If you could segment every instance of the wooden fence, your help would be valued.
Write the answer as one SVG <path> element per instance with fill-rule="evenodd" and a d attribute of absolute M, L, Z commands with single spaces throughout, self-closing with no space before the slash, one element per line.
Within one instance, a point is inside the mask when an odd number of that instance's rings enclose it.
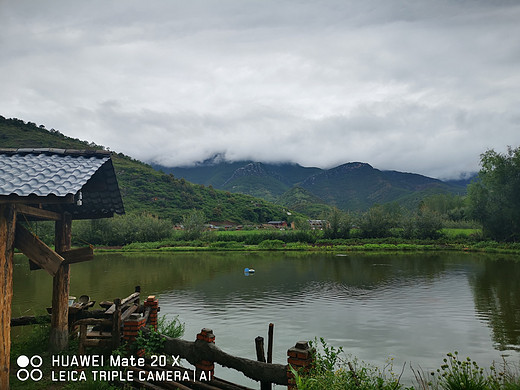
<path fill-rule="evenodd" d="M 290 389 L 295 389 L 294 380 L 290 366 L 296 369 L 309 367 L 312 363 L 312 351 L 307 341 L 301 341 L 287 351 L 287 364 L 272 364 L 273 324 L 269 324 L 267 359 L 264 354 L 263 338 L 258 336 L 255 340 L 257 360 L 234 356 L 225 352 L 216 346 L 213 330 L 204 327 L 193 342 L 161 335 L 164 339 L 163 349 L 154 353 L 173 356 L 184 359 L 195 367 L 193 378 L 177 381 L 150 381 L 134 380 L 141 387 L 155 390 L 176 388 L 180 389 L 227 390 L 243 390 L 248 388 L 225 381 L 214 376 L 214 368 L 216 364 L 239 371 L 248 378 L 260 382 L 261 390 L 271 389 L 273 384 L 286 386 Z M 116 299 L 112 302 L 99 303 L 105 310 L 87 310 L 92 304 L 84 304 L 86 310 L 69 310 L 69 330 L 80 338 L 78 354 L 85 354 L 87 348 L 106 346 L 117 349 L 122 341 L 130 344 L 135 341 L 139 331 L 145 334 L 157 330 L 158 301 L 154 296 L 150 296 L 140 305 L 140 289 L 138 285 L 134 293 L 123 299 Z M 26 325 L 50 321 L 50 316 L 12 318 L 11 326 Z M 147 367 L 137 367 L 130 370 L 145 371 Z M 188 370 L 181 367 L 169 367 L 170 370 Z M 154 370 L 167 368 L 154 366 Z"/>

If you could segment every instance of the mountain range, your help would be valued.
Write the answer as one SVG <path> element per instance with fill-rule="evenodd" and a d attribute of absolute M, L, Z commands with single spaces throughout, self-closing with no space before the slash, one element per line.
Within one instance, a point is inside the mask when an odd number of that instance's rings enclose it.
<path fill-rule="evenodd" d="M 465 194 L 467 185 L 474 176 L 459 180 L 445 181 L 413 173 L 379 170 L 364 162 L 349 162 L 330 169 L 324 169 L 313 167 L 304 167 L 298 164 L 282 163 L 278 164 L 249 161 L 226 162 L 217 156 L 192 167 L 167 167 L 151 164 L 156 169 L 183 178 L 191 182 L 211 186 L 215 188 L 237 193 L 247 194 L 280 204 L 311 216 L 316 217 L 333 207 L 348 211 L 364 211 L 376 204 L 395 202 L 409 209 L 416 207 L 426 196 L 442 193 Z"/>
<path fill-rule="evenodd" d="M 329 212 L 333 206 L 350 211 L 364 211 L 376 204 L 394 202 L 412 210 L 427 196 L 440 193 L 464 194 L 471 178 L 455 181 L 443 181 L 418 174 L 379 170 L 364 162 L 351 162 L 329 169 L 306 167 L 296 164 L 283 163 L 279 164 L 250 161 L 227 162 L 218 156 L 192 167 L 165 167 L 158 165 L 149 165 L 119 153 L 113 153 L 112 157 L 127 212 L 147 212 L 179 222 L 188 211 L 194 209 L 202 209 L 208 220 L 242 222 L 263 222 L 287 218 L 287 212 L 298 213 L 315 218 L 320 218 Z M 45 126 L 17 119 L 6 119 L 0 115 L 0 148 L 52 148 L 99 149 L 103 147 L 90 142 L 68 137 L 53 129 L 47 130 Z"/>

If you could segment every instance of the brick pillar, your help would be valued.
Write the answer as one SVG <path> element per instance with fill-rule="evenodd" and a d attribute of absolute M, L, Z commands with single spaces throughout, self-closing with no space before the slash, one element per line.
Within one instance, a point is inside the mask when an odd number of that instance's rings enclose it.
<path fill-rule="evenodd" d="M 304 371 L 308 371 L 313 362 L 313 349 L 309 345 L 308 341 L 298 341 L 295 346 L 291 348 L 287 351 L 288 361 L 287 371 L 288 383 L 288 390 L 296 389 L 295 381 L 294 376 L 290 370 L 289 365 L 295 370 L 299 372 L 302 368 Z"/>
<path fill-rule="evenodd" d="M 198 380 L 206 378 L 208 381 L 212 379 L 214 375 L 214 362 L 209 361 L 205 360 L 201 360 L 201 361 L 195 364 L 196 370 L 196 380 Z M 215 336 L 212 330 L 213 329 L 203 328 L 199 334 L 197 334 L 197 342 L 215 343 Z"/>
<path fill-rule="evenodd" d="M 146 321 L 144 317 L 139 314 L 131 314 L 129 318 L 123 322 L 123 339 L 128 343 L 134 342 L 137 336 L 140 329 L 145 326 Z M 144 356 L 145 350 L 140 350 L 135 353 L 139 356 Z"/>
<path fill-rule="evenodd" d="M 155 298 L 155 296 L 148 296 L 147 300 L 144 303 L 145 309 L 149 307 L 152 309 L 148 318 L 148 324 L 152 327 L 153 327 L 155 331 L 157 331 L 158 321 L 158 299 Z"/>

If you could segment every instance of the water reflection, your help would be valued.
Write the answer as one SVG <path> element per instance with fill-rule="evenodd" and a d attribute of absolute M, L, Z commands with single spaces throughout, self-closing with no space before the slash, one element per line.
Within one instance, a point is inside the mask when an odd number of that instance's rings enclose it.
<path fill-rule="evenodd" d="M 469 277 L 474 295 L 476 309 L 481 317 L 488 322 L 492 330 L 492 336 L 494 343 L 494 347 L 500 350 L 516 349 L 520 350 L 520 262 L 511 262 L 509 258 L 495 257 L 482 262 L 482 267 Z"/>
<path fill-rule="evenodd" d="M 466 253 L 356 254 L 337 256 L 330 254 L 289 253 L 231 253 L 138 254 L 116 254 L 96 255 L 95 261 L 71 265 L 71 295 L 87 294 L 97 301 L 129 295 L 136 284 L 142 286 L 143 295 L 158 295 L 162 314 L 171 317 L 178 315 L 186 325 L 186 339 L 193 339 L 202 327 L 212 327 L 217 337 L 217 344 L 227 352 L 255 359 L 254 338 L 259 335 L 266 336 L 268 322 L 275 322 L 275 339 L 274 362 L 285 363 L 287 349 L 297 341 L 322 336 L 329 342 L 364 360 L 380 365 L 390 356 L 396 357 L 397 364 L 412 362 L 426 368 L 437 368 L 446 352 L 457 350 L 486 365 L 499 358 L 501 351 L 520 349 L 520 265 L 513 257 L 501 258 Z M 29 272 L 26 260 L 17 256 L 14 271 L 13 316 L 41 313 L 51 300 L 51 278 L 43 271 Z M 245 267 L 253 267 L 256 271 L 253 277 L 244 275 Z"/>

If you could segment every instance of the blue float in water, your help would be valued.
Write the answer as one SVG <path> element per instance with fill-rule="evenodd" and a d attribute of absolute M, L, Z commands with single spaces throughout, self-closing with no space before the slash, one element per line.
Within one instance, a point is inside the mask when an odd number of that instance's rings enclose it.
<path fill-rule="evenodd" d="M 251 268 L 245 268 L 244 271 L 244 275 L 249 276 L 250 274 L 254 274 L 255 272 L 255 270 Z"/>

